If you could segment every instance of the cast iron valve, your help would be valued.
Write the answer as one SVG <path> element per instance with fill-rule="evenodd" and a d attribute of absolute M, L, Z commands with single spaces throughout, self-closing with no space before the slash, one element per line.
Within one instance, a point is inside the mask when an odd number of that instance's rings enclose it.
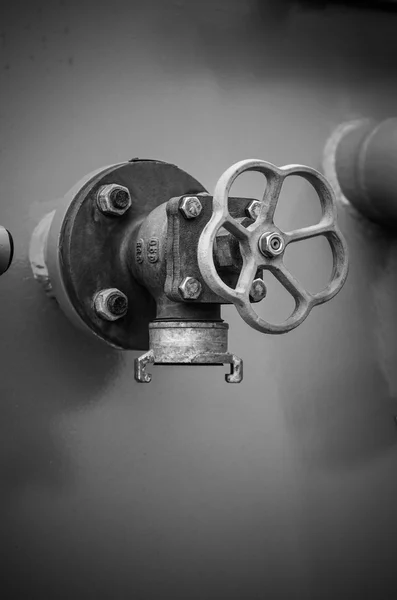
<path fill-rule="evenodd" d="M 69 193 L 60 207 L 43 218 L 33 233 L 30 256 L 34 273 L 75 324 L 118 348 L 148 351 L 135 360 L 135 379 L 140 382 L 149 382 L 152 378 L 146 371 L 147 364 L 192 364 L 211 365 L 231 364 L 226 380 L 232 384 L 242 381 L 242 360 L 227 350 L 228 324 L 221 319 L 220 305 L 233 303 L 244 320 L 255 329 L 264 333 L 282 334 L 300 325 L 313 307 L 329 300 L 341 289 L 347 276 L 348 264 L 346 244 L 336 222 L 336 208 L 333 190 L 322 175 L 310 167 L 295 165 L 279 168 L 262 160 L 246 160 L 234 165 L 223 174 L 212 197 L 200 183 L 174 165 L 157 161 L 136 159 L 106 168 L 88 176 Z M 333 270 L 330 283 L 321 293 L 311 295 L 292 275 L 283 264 L 283 254 L 289 244 L 320 235 L 326 237 L 333 251 Z M 316 190 L 322 207 L 322 220 L 316 225 L 285 233 L 275 226 L 273 218 L 283 182 L 289 175 L 298 175 L 306 179 Z M 284 323 L 277 325 L 266 322 L 254 311 L 254 304 L 265 298 L 266 290 L 262 277 L 263 270 L 270 270 L 295 299 L 295 310 Z M 267 178 L 263 200 L 229 197 L 230 188 L 235 179 L 244 171 L 259 171 Z"/>

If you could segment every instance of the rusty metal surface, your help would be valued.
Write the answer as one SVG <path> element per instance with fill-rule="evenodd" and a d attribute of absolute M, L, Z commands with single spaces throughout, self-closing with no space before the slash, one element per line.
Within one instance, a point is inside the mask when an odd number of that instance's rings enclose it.
<path fill-rule="evenodd" d="M 125 212 L 129 209 L 132 203 L 130 192 L 127 187 L 119 185 L 113 183 L 113 184 L 104 185 L 99 188 L 96 195 L 98 207 L 102 213 L 111 216 L 117 216 L 115 217 L 123 216 Z"/>
<path fill-rule="evenodd" d="M 231 364 L 231 373 L 225 376 L 227 383 L 238 383 L 242 381 L 243 368 L 241 359 L 227 352 L 228 340 L 228 324 L 224 322 L 180 321 L 169 322 L 161 321 L 155 321 L 149 325 L 150 351 L 135 360 L 135 378 L 138 382 L 147 383 L 151 382 L 151 377 L 146 371 L 147 364 L 168 365 L 214 365 Z"/>
<path fill-rule="evenodd" d="M 108 321 L 115 321 L 125 316 L 128 310 L 128 297 L 116 288 L 107 288 L 96 293 L 93 299 L 94 307 L 97 314 L 102 318 Z"/>
<path fill-rule="evenodd" d="M 149 332 L 150 348 L 154 350 L 157 364 L 172 364 L 189 363 L 194 362 L 195 358 L 199 355 L 207 353 L 216 354 L 227 352 L 228 336 L 229 325 L 224 322 L 208 322 L 178 321 L 172 322 L 154 321 L 149 326 Z"/>
<path fill-rule="evenodd" d="M 340 289 L 347 272 L 346 248 L 337 230 L 332 192 L 325 179 L 312 169 L 298 166 L 279 168 L 263 161 L 243 161 L 231 168 L 220 178 L 213 198 L 189 175 L 166 163 L 134 160 L 99 172 L 74 193 L 64 216 L 44 219 L 36 236 L 46 246 L 49 259 L 58 252 L 62 283 L 68 299 L 89 329 L 114 346 L 127 349 L 150 349 L 154 354 L 154 362 L 162 364 L 205 363 L 205 355 L 211 365 L 227 352 L 227 339 L 222 350 L 216 344 L 224 326 L 214 305 L 234 302 L 245 321 L 261 332 L 281 333 L 298 326 L 314 306 L 329 299 Z M 327 235 L 334 255 L 333 281 L 321 294 L 310 295 L 286 270 L 281 259 L 289 243 L 318 235 Z M 274 226 L 273 215 L 284 178 L 297 173 L 309 180 L 318 192 L 323 210 L 323 218 L 317 226 L 284 234 Z M 296 307 L 292 316 L 281 326 L 274 326 L 259 318 L 251 305 L 266 297 L 266 287 L 260 276 L 263 269 L 272 270 L 296 300 Z M 247 170 L 257 170 L 267 175 L 268 183 L 263 202 L 249 198 L 228 197 L 229 190 L 237 176 Z M 138 381 L 146 381 L 144 366 L 153 355 L 148 354 L 138 360 Z M 239 369 L 232 367 L 228 382 L 240 382 Z M 48 227 L 58 243 L 48 248 Z M 174 190 L 189 189 L 184 195 L 173 196 Z"/>
<path fill-rule="evenodd" d="M 162 236 L 166 236 L 166 248 L 164 248 L 166 263 L 166 277 L 164 287 L 165 293 L 169 299 L 177 302 L 185 299 L 180 287 L 186 277 L 190 277 L 199 281 L 202 287 L 202 291 L 196 301 L 202 303 L 214 303 L 227 304 L 231 301 L 223 297 L 210 286 L 202 276 L 198 263 L 197 248 L 202 231 L 211 219 L 212 211 L 213 197 L 208 194 L 198 195 L 201 205 L 201 209 L 195 217 L 187 219 L 182 214 L 181 207 L 185 207 L 185 198 L 172 198 L 166 205 L 167 219 L 167 229 L 165 233 L 163 215 L 158 215 L 161 221 Z M 213 259 L 220 276 L 229 286 L 235 286 L 243 263 L 237 239 L 227 231 L 218 230 L 216 239 L 213 246 L 208 245 L 206 252 L 214 254 Z M 229 211 L 233 218 L 244 227 L 255 222 L 252 218 L 247 217 L 246 212 L 256 201 L 250 198 L 229 197 Z M 146 281 L 150 278 L 147 269 L 144 276 Z"/>
<path fill-rule="evenodd" d="M 252 159 L 239 162 L 228 169 L 221 177 L 216 186 L 213 199 L 213 213 L 200 238 L 198 246 L 198 262 L 201 274 L 207 285 L 224 299 L 234 303 L 242 318 L 253 328 L 264 333 L 280 334 L 290 331 L 302 323 L 313 307 L 329 300 L 339 292 L 346 280 L 348 268 L 347 245 L 337 225 L 337 216 L 334 193 L 326 179 L 317 170 L 301 165 L 290 165 L 279 168 L 272 164 L 261 160 Z M 291 243 L 321 235 L 326 237 L 331 247 L 333 258 L 333 267 L 331 280 L 324 290 L 315 294 L 310 294 L 286 268 L 283 262 L 284 251 L 279 253 L 272 252 L 273 256 L 265 256 L 260 241 L 264 234 L 268 242 L 272 234 L 276 234 L 284 243 L 283 251 Z M 297 175 L 307 180 L 317 192 L 322 207 L 322 218 L 318 224 L 289 232 L 282 232 L 274 224 L 273 218 L 284 180 L 290 175 Z M 269 270 L 295 299 L 295 308 L 291 316 L 281 324 L 273 324 L 266 321 L 258 315 L 251 305 L 249 293 L 258 269 Z M 228 209 L 228 193 L 233 183 L 238 176 L 247 171 L 256 171 L 266 175 L 267 182 L 260 212 L 255 222 L 247 228 L 238 223 Z M 232 289 L 221 280 L 214 263 L 212 250 L 219 228 L 223 227 L 239 239 L 243 265 L 236 287 Z"/>
<path fill-rule="evenodd" d="M 76 191 L 68 202 L 65 213 L 54 219 L 51 226 L 50 243 L 47 251 L 48 263 L 55 262 L 57 268 L 50 268 L 50 279 L 59 279 L 58 288 L 62 288 L 71 308 L 94 334 L 115 347 L 126 349 L 148 349 L 148 325 L 156 316 L 156 304 L 150 292 L 137 282 L 130 270 L 130 252 L 135 252 L 139 261 L 139 248 L 130 248 L 129 244 L 134 230 L 151 211 L 175 195 L 200 193 L 204 189 L 196 180 L 176 166 L 159 161 L 141 160 L 136 159 L 101 171 Z M 93 298 L 98 291 L 117 287 L 128 299 L 129 310 L 123 318 L 113 321 L 104 319 L 96 313 Z M 131 197 L 131 205 L 125 213 L 117 217 L 102 213 L 97 206 L 98 191 L 112 185 L 127 188 Z M 156 265 L 159 257 L 158 239 L 150 238 L 142 250 L 145 264 Z"/>

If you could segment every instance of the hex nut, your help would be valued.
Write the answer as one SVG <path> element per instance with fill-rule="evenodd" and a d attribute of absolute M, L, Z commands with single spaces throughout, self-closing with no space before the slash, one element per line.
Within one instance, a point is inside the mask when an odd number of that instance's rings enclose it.
<path fill-rule="evenodd" d="M 128 299 L 126 295 L 116 288 L 107 288 L 109 289 L 104 289 L 95 294 L 94 299 L 94 306 L 96 314 L 102 319 L 110 321 L 115 321 L 125 316 L 128 310 Z"/>
<path fill-rule="evenodd" d="M 108 184 L 100 187 L 97 193 L 97 206 L 102 213 L 106 215 L 121 216 L 125 214 L 132 204 L 131 196 L 129 190 L 124 186 L 117 184 Z"/>
<path fill-rule="evenodd" d="M 202 205 L 198 197 L 194 196 L 185 196 L 181 201 L 179 208 L 181 212 L 186 219 L 191 219 L 195 218 L 199 216 L 202 210 Z"/>
<path fill-rule="evenodd" d="M 202 291 L 202 286 L 200 282 L 196 279 L 192 277 L 186 277 L 179 286 L 179 290 L 182 296 L 186 300 L 194 300 L 198 299 Z"/>
<path fill-rule="evenodd" d="M 261 278 L 256 278 L 253 282 L 251 286 L 250 293 L 249 292 L 250 297 L 254 302 L 258 302 L 262 300 L 266 296 L 267 292 L 266 286 L 264 282 Z"/>
<path fill-rule="evenodd" d="M 259 240 L 259 247 L 261 252 L 266 256 L 273 258 L 278 256 L 283 253 L 285 247 L 285 243 L 282 237 L 279 233 L 275 232 L 269 232 L 263 234 Z"/>
<path fill-rule="evenodd" d="M 256 220 L 259 214 L 261 206 L 261 202 L 257 200 L 253 200 L 247 207 L 245 210 L 247 216 L 254 220 Z"/>

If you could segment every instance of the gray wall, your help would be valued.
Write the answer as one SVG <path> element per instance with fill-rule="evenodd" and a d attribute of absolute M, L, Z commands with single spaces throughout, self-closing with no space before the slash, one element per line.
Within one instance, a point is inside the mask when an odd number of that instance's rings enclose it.
<path fill-rule="evenodd" d="M 397 434 L 393 417 L 397 411 L 396 284 L 397 251 L 394 242 L 340 207 L 340 222 L 351 249 L 351 274 L 339 297 L 314 311 L 302 326 L 285 336 L 262 336 L 243 323 L 232 306 L 222 311 L 231 328 L 229 348 L 245 359 L 245 380 L 239 387 L 225 384 L 222 368 L 153 367 L 153 383 L 139 386 L 133 379 L 134 353 L 117 352 L 75 330 L 33 279 L 27 259 L 30 236 L 38 221 L 77 180 L 95 168 L 137 156 L 157 158 L 178 164 L 212 189 L 224 169 L 237 160 L 257 156 L 280 165 L 299 161 L 320 169 L 324 144 L 338 122 L 362 115 L 383 118 L 396 115 L 397 85 L 395 64 L 397 15 L 340 9 L 306 12 L 289 3 L 225 0 L 120 2 L 13 2 L 1 8 L 0 119 L 0 223 L 13 231 L 17 252 L 12 269 L 0 279 L 1 374 L 0 381 L 1 574 L 4 598 L 188 599 L 215 600 L 394 598 L 396 586 Z M 329 249 L 318 241 L 304 243 L 290 259 L 291 268 L 311 287 L 320 286 L 330 267 Z M 309 225 L 319 213 L 312 194 L 303 184 L 291 182 L 284 192 L 278 217 L 283 225 Z M 281 320 L 289 303 L 273 286 L 260 314 Z M 237 191 L 248 196 L 260 189 L 258 178 L 243 178 Z"/>

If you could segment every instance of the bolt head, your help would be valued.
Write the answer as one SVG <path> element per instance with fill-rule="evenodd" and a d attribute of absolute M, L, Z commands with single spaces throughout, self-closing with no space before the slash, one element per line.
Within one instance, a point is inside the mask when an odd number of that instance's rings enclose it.
<path fill-rule="evenodd" d="M 128 299 L 126 295 L 116 288 L 107 288 L 109 289 L 104 289 L 95 294 L 94 299 L 94 305 L 95 311 L 100 318 L 110 321 L 115 321 L 125 316 L 128 309 Z"/>
<path fill-rule="evenodd" d="M 186 277 L 179 286 L 179 290 L 182 296 L 186 300 L 194 300 L 198 299 L 200 295 L 202 290 L 202 286 L 200 282 L 196 279 L 192 277 Z"/>
<path fill-rule="evenodd" d="M 247 207 L 245 210 L 247 216 L 254 220 L 256 220 L 259 214 L 261 206 L 261 202 L 257 200 L 253 200 Z"/>
<path fill-rule="evenodd" d="M 117 184 L 108 184 L 100 187 L 97 193 L 97 206 L 102 213 L 107 215 L 122 216 L 130 207 L 132 203 L 130 192 L 127 187 Z"/>
<path fill-rule="evenodd" d="M 198 197 L 194 196 L 185 196 L 181 201 L 179 209 L 183 215 L 186 219 L 191 219 L 195 218 L 199 216 L 202 210 L 202 205 Z"/>
<path fill-rule="evenodd" d="M 259 248 L 262 253 L 269 258 L 273 258 L 278 256 L 283 253 L 285 247 L 285 243 L 281 235 L 276 232 L 271 233 L 264 233 L 261 237 L 259 241 Z"/>
<path fill-rule="evenodd" d="M 261 278 L 256 278 L 253 282 L 251 286 L 250 293 L 249 292 L 250 297 L 254 302 L 258 302 L 260 301 L 266 296 L 267 292 L 266 286 L 264 282 Z"/>

